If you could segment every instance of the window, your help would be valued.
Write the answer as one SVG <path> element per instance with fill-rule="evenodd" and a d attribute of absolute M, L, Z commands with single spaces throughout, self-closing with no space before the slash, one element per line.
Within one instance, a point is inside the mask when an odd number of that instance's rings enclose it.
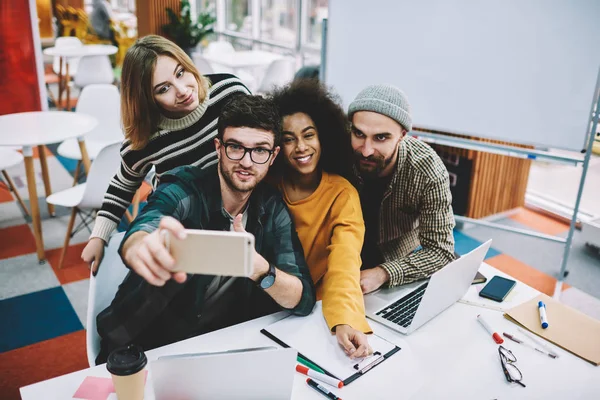
<path fill-rule="evenodd" d="M 196 15 L 207 9 L 211 7 L 214 9 L 212 10 L 216 9 L 216 1 L 218 0 L 189 0 L 190 2 L 191 10 L 195 10 Z M 193 19 L 197 16 L 193 15 L 192 17 Z"/>
<path fill-rule="evenodd" d="M 308 7 L 308 15 L 307 34 L 306 38 L 308 43 L 312 44 L 321 45 L 322 29 L 322 25 L 323 19 L 326 19 L 328 15 L 328 0 L 306 0 L 309 2 Z"/>
<path fill-rule="evenodd" d="M 260 39 L 281 42 L 288 45 L 294 45 L 298 32 L 297 20 L 298 0 L 261 0 L 260 36 Z"/>
<path fill-rule="evenodd" d="M 238 32 L 250 35 L 252 34 L 252 20 L 250 12 L 250 0 L 226 0 L 226 29 L 232 31 Z"/>

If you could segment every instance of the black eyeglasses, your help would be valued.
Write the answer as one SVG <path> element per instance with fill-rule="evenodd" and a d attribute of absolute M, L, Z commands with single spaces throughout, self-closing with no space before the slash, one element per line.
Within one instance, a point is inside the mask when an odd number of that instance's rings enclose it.
<path fill-rule="evenodd" d="M 246 153 L 250 153 L 250 157 L 251 161 L 257 164 L 263 164 L 267 162 L 271 157 L 274 152 L 274 150 L 264 148 L 260 147 L 252 148 L 248 148 L 236 143 L 227 143 L 221 142 L 225 149 L 225 153 L 229 159 L 236 161 L 242 160 L 245 157 Z"/>
<path fill-rule="evenodd" d="M 523 387 L 527 387 L 522 381 L 523 376 L 520 370 L 514 364 L 517 360 L 513 353 L 509 350 L 503 347 L 504 346 L 499 346 L 498 350 L 502 367 L 503 372 L 507 381 L 511 383 L 517 383 Z"/>

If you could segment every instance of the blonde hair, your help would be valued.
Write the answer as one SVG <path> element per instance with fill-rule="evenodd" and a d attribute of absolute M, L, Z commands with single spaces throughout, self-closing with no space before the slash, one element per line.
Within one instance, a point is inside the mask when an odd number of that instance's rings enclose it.
<path fill-rule="evenodd" d="M 192 73 L 198 83 L 198 96 L 199 102 L 203 102 L 207 95 L 208 80 L 199 72 L 188 55 L 178 46 L 166 38 L 156 35 L 149 35 L 137 40 L 133 46 L 127 51 L 122 68 L 121 81 L 121 111 L 123 127 L 126 138 L 130 140 L 133 149 L 139 150 L 146 146 L 150 138 L 158 129 L 157 125 L 162 111 L 155 101 L 152 89 L 152 78 L 158 57 L 165 56 L 173 58 L 188 72 Z"/>

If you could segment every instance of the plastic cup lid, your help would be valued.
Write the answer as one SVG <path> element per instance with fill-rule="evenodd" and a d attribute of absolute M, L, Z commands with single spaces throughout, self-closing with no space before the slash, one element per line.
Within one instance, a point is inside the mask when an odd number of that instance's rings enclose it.
<path fill-rule="evenodd" d="M 134 345 L 128 345 L 130 346 L 121 347 L 114 350 L 109 354 L 107 361 L 107 369 L 111 374 L 119 376 L 125 376 L 134 374 L 142 370 L 147 365 L 147 358 L 141 347 Z"/>

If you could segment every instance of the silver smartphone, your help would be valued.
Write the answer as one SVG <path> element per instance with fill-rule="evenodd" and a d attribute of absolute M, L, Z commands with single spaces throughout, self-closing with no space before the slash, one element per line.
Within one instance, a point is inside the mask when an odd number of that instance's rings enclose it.
<path fill-rule="evenodd" d="M 182 240 L 166 231 L 164 235 L 165 245 L 176 262 L 176 272 L 182 271 L 187 273 L 239 277 L 247 277 L 252 276 L 254 256 L 254 235 L 244 232 L 200 230 L 186 229 L 187 237 Z"/>

